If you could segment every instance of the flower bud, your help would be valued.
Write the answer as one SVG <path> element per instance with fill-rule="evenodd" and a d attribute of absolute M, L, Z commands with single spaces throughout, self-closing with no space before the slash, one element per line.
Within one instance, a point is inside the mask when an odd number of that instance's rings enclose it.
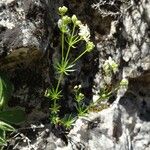
<path fill-rule="evenodd" d="M 80 98 L 81 97 L 84 97 L 84 94 L 83 93 L 79 93 Z"/>
<path fill-rule="evenodd" d="M 82 84 L 78 85 L 78 88 L 81 89 L 81 85 Z"/>
<path fill-rule="evenodd" d="M 73 23 L 76 24 L 77 19 L 78 20 L 75 14 L 74 16 L 73 14 L 72 18 L 71 18 Z"/>
<path fill-rule="evenodd" d="M 127 87 L 128 85 L 128 80 L 124 78 L 124 79 L 121 80 L 120 85 L 120 86 L 124 87 Z"/>
<path fill-rule="evenodd" d="M 89 41 L 86 45 L 86 50 L 87 52 L 91 52 L 95 46 L 94 43 Z"/>
<path fill-rule="evenodd" d="M 70 17 L 66 15 L 67 16 L 63 16 L 62 19 L 64 25 L 66 25 L 71 22 L 71 18 Z"/>
<path fill-rule="evenodd" d="M 75 24 L 78 26 L 80 26 L 82 24 L 80 20 L 77 20 Z"/>
<path fill-rule="evenodd" d="M 64 6 L 58 8 L 60 15 L 64 15 L 68 10 L 68 8 Z"/>

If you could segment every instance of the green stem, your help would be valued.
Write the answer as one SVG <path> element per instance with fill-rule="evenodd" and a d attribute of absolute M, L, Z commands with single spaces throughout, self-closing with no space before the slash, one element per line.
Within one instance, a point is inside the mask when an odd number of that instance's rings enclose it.
<path fill-rule="evenodd" d="M 72 45 L 72 40 L 75 30 L 76 25 L 74 24 L 72 33 L 69 41 L 69 45 L 65 59 L 66 62 L 67 59 Z"/>
<path fill-rule="evenodd" d="M 77 41 L 75 38 L 75 43 L 74 41 L 73 45 L 77 43 L 83 39 L 81 36 Z"/>
<path fill-rule="evenodd" d="M 62 29 L 61 40 L 62 52 L 62 62 L 64 58 L 64 22 L 62 18 L 63 18 L 63 15 L 61 15 L 62 23 Z"/>
<path fill-rule="evenodd" d="M 72 63 L 73 64 L 84 55 L 87 51 L 86 50 L 83 52 L 76 58 L 74 60 Z"/>
<path fill-rule="evenodd" d="M 60 83 L 62 79 L 63 74 L 61 73 L 58 80 L 56 88 L 57 93 L 60 85 Z"/>
<path fill-rule="evenodd" d="M 53 105 L 54 103 L 54 108 L 56 105 L 56 101 L 55 99 Z"/>
<path fill-rule="evenodd" d="M 62 62 L 64 58 L 64 31 L 62 34 L 62 42 L 61 40 L 62 44 Z"/>

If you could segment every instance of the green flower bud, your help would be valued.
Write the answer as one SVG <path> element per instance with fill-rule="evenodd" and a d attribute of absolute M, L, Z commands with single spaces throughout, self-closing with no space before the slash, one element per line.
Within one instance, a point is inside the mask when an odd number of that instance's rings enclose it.
<path fill-rule="evenodd" d="M 64 15 L 68 10 L 68 8 L 64 6 L 58 8 L 60 15 Z"/>
<path fill-rule="evenodd" d="M 73 23 L 76 24 L 76 21 L 78 21 L 77 17 L 75 16 L 77 15 L 73 15 L 72 18 L 71 18 Z"/>
<path fill-rule="evenodd" d="M 122 79 L 120 83 L 120 86 L 125 87 L 129 86 L 128 85 L 128 80 L 126 79 Z"/>
<path fill-rule="evenodd" d="M 64 25 L 66 25 L 71 22 L 71 18 L 70 17 L 66 15 L 67 16 L 63 16 L 62 19 Z"/>
<path fill-rule="evenodd" d="M 118 70 L 118 64 L 114 63 L 111 65 L 111 66 L 114 73 Z"/>
<path fill-rule="evenodd" d="M 82 24 L 80 20 L 77 20 L 76 23 L 77 26 L 80 26 Z"/>
<path fill-rule="evenodd" d="M 86 50 L 87 52 L 91 52 L 95 46 L 94 43 L 89 41 L 90 42 L 87 42 L 86 46 Z"/>

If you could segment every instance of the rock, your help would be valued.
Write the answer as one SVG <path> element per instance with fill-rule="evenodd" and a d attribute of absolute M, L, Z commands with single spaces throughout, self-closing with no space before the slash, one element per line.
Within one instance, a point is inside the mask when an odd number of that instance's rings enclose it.
<path fill-rule="evenodd" d="M 125 37 L 128 42 L 127 41 L 128 48 L 123 50 L 123 58 L 128 57 L 128 65 L 131 71 L 132 70 L 130 74 L 128 74 L 124 75 L 133 78 L 134 78 L 143 74 L 141 73 L 150 69 L 150 58 L 149 60 L 150 51 L 148 47 L 150 46 L 150 43 L 149 32 L 147 32 L 149 27 L 149 21 L 150 21 L 148 16 L 149 9 L 147 9 L 150 5 L 150 3 L 144 0 L 142 3 L 138 3 L 138 5 L 136 5 L 134 1 L 130 1 L 134 4 L 133 5 L 130 10 L 128 10 L 124 16 L 123 20 L 124 28 L 125 26 L 125 31 L 127 36 Z M 144 21 L 143 19 L 143 14 L 145 17 Z M 145 64 L 142 63 L 144 60 Z M 129 56 L 129 57 L 127 56 L 128 54 Z"/>
<path fill-rule="evenodd" d="M 48 14 L 47 9 L 46 3 L 42 3 L 40 0 L 36 1 L 26 0 L 28 1 L 16 0 L 4 0 L 0 2 L 0 56 L 0 63 L 1 69 L 5 68 L 5 70 L 8 68 L 13 68 L 13 66 L 20 63 L 28 60 L 29 61 L 39 58 L 43 55 L 48 47 L 49 43 L 50 36 L 49 35 L 49 28 L 53 28 L 51 27 L 54 25 L 48 26 L 47 18 L 48 18 L 47 12 Z"/>

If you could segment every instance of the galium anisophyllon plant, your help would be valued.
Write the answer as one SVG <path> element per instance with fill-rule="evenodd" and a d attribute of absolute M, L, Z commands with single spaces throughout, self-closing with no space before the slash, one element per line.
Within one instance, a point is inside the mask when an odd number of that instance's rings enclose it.
<path fill-rule="evenodd" d="M 89 107 L 85 106 L 84 101 L 85 97 L 83 93 L 81 91 L 81 85 L 77 85 L 79 86 L 75 86 L 74 89 L 75 94 L 76 108 L 78 116 L 85 116 L 88 110 L 88 108 Z"/>
<path fill-rule="evenodd" d="M 106 60 L 105 61 L 102 68 L 104 72 L 104 78 L 110 78 L 111 80 L 112 75 L 116 73 L 118 70 L 118 64 L 110 57 Z M 114 87 L 108 83 L 105 82 L 103 86 L 104 87 L 101 87 L 99 94 L 99 100 L 105 100 L 109 99 L 109 98 L 112 94 L 113 93 L 117 91 L 119 86 L 115 87 Z"/>
<path fill-rule="evenodd" d="M 100 111 L 108 107 L 107 103 L 106 103 L 109 99 L 114 93 L 118 94 L 119 91 L 123 89 L 126 90 L 128 88 L 128 84 L 129 84 L 127 79 L 125 78 L 123 78 L 120 82 L 115 85 L 108 84 L 105 82 L 104 82 L 99 91 L 97 94 L 93 95 L 93 102 L 89 107 L 89 111 Z M 110 57 L 104 62 L 104 63 L 102 68 L 104 73 L 105 78 L 106 77 L 110 77 L 111 78 L 113 74 L 117 73 L 119 65 Z M 97 107 L 98 106 L 100 107 Z"/>
<path fill-rule="evenodd" d="M 50 108 L 51 114 L 50 116 L 52 125 L 53 124 L 58 124 L 63 122 L 63 124 L 68 127 L 69 127 L 68 123 L 73 122 L 71 117 L 69 116 L 68 121 L 66 117 L 66 115 L 62 122 L 59 116 L 59 112 L 61 108 L 62 107 L 58 104 L 60 100 L 63 95 L 61 88 L 61 84 L 64 78 L 70 75 L 70 73 L 75 71 L 76 62 L 84 55 L 87 53 L 91 52 L 95 46 L 93 42 L 90 41 L 90 30 L 87 25 L 82 24 L 82 22 L 78 19 L 76 15 L 72 15 L 70 18 L 67 14 L 68 8 L 64 6 L 63 7 L 59 7 L 58 11 L 60 16 L 60 18 L 58 21 L 58 27 L 61 33 L 61 58 L 55 62 L 54 63 L 54 68 L 57 75 L 57 84 L 55 85 L 51 88 L 47 90 L 46 91 L 45 95 L 51 99 L 52 103 L 52 104 Z M 81 42 L 85 41 L 85 47 L 79 54 L 79 55 L 74 58 L 70 58 L 70 54 L 72 51 L 77 49 L 77 45 Z M 84 106 L 80 104 L 81 102 L 79 101 L 83 100 L 83 96 L 81 93 L 80 95 L 76 95 L 77 109 L 77 110 L 80 114 L 84 112 L 86 112 Z M 64 122 L 68 122 L 65 124 Z"/>
<path fill-rule="evenodd" d="M 111 97 L 113 93 L 117 92 L 120 87 L 120 86 L 125 84 L 125 81 L 123 81 L 118 85 L 113 86 L 110 82 L 113 74 L 116 74 L 118 70 L 118 65 L 110 56 L 104 63 L 102 67 L 104 79 L 104 82 L 99 91 L 97 94 L 93 95 L 93 104 L 92 102 L 91 107 L 97 106 L 97 104 L 99 105 L 106 104 L 105 102 Z M 106 108 L 108 107 L 103 107 Z"/>

